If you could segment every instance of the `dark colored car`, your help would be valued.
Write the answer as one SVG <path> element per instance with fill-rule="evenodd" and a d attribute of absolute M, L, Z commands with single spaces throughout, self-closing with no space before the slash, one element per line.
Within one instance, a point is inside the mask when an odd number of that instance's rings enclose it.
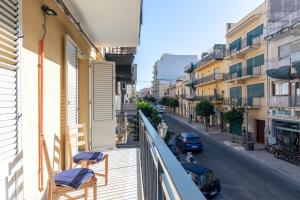
<path fill-rule="evenodd" d="M 173 141 L 171 139 L 167 144 L 167 145 L 171 151 L 175 156 L 178 160 L 179 158 L 179 154 L 176 149 L 176 146 L 175 146 Z"/>
<path fill-rule="evenodd" d="M 214 175 L 213 171 L 198 164 L 192 163 L 184 162 L 182 163 L 181 163 L 183 167 L 186 171 L 191 177 L 193 181 L 198 187 L 203 194 L 204 195 L 208 198 L 216 195 L 220 192 L 221 188 L 221 185 L 219 179 Z"/>
<path fill-rule="evenodd" d="M 178 135 L 175 140 L 176 141 L 176 145 L 184 151 L 184 152 L 189 151 L 195 151 L 202 152 L 203 146 L 202 142 L 200 141 L 200 137 L 196 134 L 192 132 L 185 132 Z"/>

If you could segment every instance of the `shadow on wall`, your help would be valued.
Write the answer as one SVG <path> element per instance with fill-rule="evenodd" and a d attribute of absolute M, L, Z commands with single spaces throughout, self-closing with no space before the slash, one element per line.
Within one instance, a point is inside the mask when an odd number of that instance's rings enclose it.
<path fill-rule="evenodd" d="M 23 177 L 23 168 L 22 163 L 23 155 L 23 151 L 21 151 L 21 152 L 17 154 L 13 161 L 10 162 L 8 166 L 9 166 L 9 174 L 5 179 L 6 199 L 9 200 L 23 199 L 23 192 L 24 188 Z"/>

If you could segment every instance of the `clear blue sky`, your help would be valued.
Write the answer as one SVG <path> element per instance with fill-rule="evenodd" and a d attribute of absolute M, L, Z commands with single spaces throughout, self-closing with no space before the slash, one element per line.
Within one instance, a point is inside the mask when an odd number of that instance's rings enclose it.
<path fill-rule="evenodd" d="M 138 65 L 137 90 L 151 85 L 152 73 L 152 68 L 156 60 L 160 58 L 163 53 L 199 55 L 204 51 L 209 49 L 216 43 L 225 43 L 225 33 L 226 23 L 231 22 L 236 22 L 265 1 L 263 0 L 144 0 L 143 5 L 143 22 L 141 32 L 140 45 L 138 49 L 135 61 Z"/>

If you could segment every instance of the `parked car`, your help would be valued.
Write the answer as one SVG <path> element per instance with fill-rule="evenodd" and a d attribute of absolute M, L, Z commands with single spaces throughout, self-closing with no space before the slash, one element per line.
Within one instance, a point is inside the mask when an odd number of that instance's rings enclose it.
<path fill-rule="evenodd" d="M 221 188 L 220 180 L 215 176 L 212 170 L 204 167 L 198 164 L 193 163 L 189 162 L 185 162 L 181 163 L 183 167 L 186 171 L 191 177 L 193 181 L 204 195 L 208 198 L 216 195 L 220 192 Z"/>
<path fill-rule="evenodd" d="M 182 149 L 182 151 L 186 152 L 191 151 L 195 151 L 202 152 L 203 148 L 203 145 L 201 141 L 200 142 L 200 137 L 196 134 L 192 132 L 185 132 L 180 134 L 175 138 L 176 144 L 177 146 Z"/>
<path fill-rule="evenodd" d="M 171 151 L 175 156 L 178 160 L 179 158 L 179 153 L 176 149 L 176 146 L 175 146 L 173 141 L 171 139 L 167 144 L 167 145 Z"/>

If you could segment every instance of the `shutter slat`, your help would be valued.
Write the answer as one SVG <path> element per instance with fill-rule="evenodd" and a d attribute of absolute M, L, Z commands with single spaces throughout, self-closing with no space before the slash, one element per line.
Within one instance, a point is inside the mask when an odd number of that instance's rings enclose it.
<path fill-rule="evenodd" d="M 14 8 L 9 5 L 8 3 L 4 2 L 6 0 L 1 0 L 0 3 L 0 7 L 4 9 L 7 13 L 15 17 L 17 17 L 17 15 L 16 11 L 18 10 L 16 6 L 14 6 Z"/>
<path fill-rule="evenodd" d="M 0 161 L 8 158 L 14 156 L 17 152 L 18 139 L 17 126 L 18 121 L 17 118 L 17 80 L 18 48 L 18 36 L 17 38 L 18 30 L 18 0 L 1 0 L 0 3 Z"/>
<path fill-rule="evenodd" d="M 5 24 L 14 29 L 15 29 L 19 26 L 17 24 L 11 21 L 6 17 L 2 15 L 1 14 L 0 12 L 0 21 L 1 21 Z"/>
<path fill-rule="evenodd" d="M 0 27 L 4 29 L 8 32 L 14 35 L 17 35 L 18 32 L 17 29 L 15 29 L 9 26 L 1 21 L 0 22 Z"/>

